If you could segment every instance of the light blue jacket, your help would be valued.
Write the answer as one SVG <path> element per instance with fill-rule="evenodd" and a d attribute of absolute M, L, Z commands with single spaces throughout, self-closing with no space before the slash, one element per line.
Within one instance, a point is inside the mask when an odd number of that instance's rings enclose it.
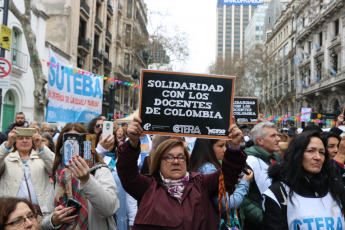
<path fill-rule="evenodd" d="M 242 205 L 244 198 L 248 193 L 249 189 L 249 183 L 247 179 L 242 179 L 240 183 L 237 186 L 237 187 L 234 192 L 230 197 L 230 203 L 229 200 L 229 195 L 227 192 L 227 196 L 230 209 L 233 210 L 235 209 L 235 204 L 237 209 Z M 215 166 L 211 163 L 207 162 L 201 166 L 198 171 L 199 173 L 204 174 L 210 174 L 216 172 L 217 170 Z M 219 208 L 219 201 L 218 196 L 211 198 L 211 201 L 216 211 L 218 212 Z M 226 211 L 225 200 L 223 196 L 222 207 L 222 218 L 226 219 Z"/>

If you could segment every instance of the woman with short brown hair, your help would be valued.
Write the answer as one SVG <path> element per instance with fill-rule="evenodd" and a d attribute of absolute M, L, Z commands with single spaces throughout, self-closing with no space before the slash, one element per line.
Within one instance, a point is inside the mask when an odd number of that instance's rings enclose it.
<path fill-rule="evenodd" d="M 33 206 L 28 200 L 21 198 L 10 197 L 8 198 L 0 198 L 0 229 L 6 230 L 15 229 L 26 229 L 37 230 L 38 228 L 37 215 L 36 211 Z"/>
<path fill-rule="evenodd" d="M 137 160 L 140 154 L 140 136 L 142 132 L 141 122 L 140 118 L 136 117 L 127 129 L 129 140 L 119 147 L 117 167 L 119 177 L 124 188 L 127 192 L 137 200 L 141 200 L 134 223 L 133 230 L 148 229 L 193 229 L 206 230 L 219 228 L 219 222 L 212 206 L 210 198 L 218 194 L 218 188 L 223 174 L 226 189 L 232 192 L 238 179 L 238 176 L 244 167 L 246 158 L 246 154 L 239 150 L 242 134 L 241 130 L 234 124 L 230 127 L 229 131 L 231 139 L 229 142 L 232 149 L 227 149 L 222 166 L 222 170 L 211 174 L 200 174 L 192 172 L 187 172 L 187 165 L 189 162 L 188 151 L 181 141 L 174 139 L 170 139 L 165 141 L 158 146 L 151 165 L 151 175 L 141 175 L 138 171 Z"/>

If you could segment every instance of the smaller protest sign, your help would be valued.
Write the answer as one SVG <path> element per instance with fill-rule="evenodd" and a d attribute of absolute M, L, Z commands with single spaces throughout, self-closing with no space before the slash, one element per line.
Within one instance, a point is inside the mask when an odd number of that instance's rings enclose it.
<path fill-rule="evenodd" d="M 142 121 L 142 125 L 144 133 L 176 136 L 185 136 L 224 139 L 228 139 L 228 129 L 231 123 L 233 98 L 235 77 L 214 75 L 184 73 L 163 71 L 147 70 L 141 70 L 141 84 L 139 115 Z"/>
<path fill-rule="evenodd" d="M 258 102 L 258 98 L 244 97 L 236 97 L 234 98 L 233 109 L 233 114 L 235 117 L 235 122 L 238 123 L 257 123 L 257 119 L 259 111 Z"/>

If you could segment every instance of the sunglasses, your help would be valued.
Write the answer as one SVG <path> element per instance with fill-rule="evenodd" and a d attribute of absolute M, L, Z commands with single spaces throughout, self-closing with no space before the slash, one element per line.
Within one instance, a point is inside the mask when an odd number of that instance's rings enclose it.
<path fill-rule="evenodd" d="M 103 124 L 96 124 L 95 126 L 96 128 L 103 127 Z"/>

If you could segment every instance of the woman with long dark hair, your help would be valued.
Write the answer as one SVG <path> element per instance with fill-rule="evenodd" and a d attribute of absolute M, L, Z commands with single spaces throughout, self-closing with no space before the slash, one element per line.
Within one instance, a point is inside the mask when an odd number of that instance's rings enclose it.
<path fill-rule="evenodd" d="M 330 162 L 328 153 L 326 149 L 327 143 L 320 138 L 320 133 L 316 132 L 306 132 L 297 136 L 290 144 L 284 155 L 283 163 L 270 166 L 268 174 L 273 183 L 264 194 L 264 198 L 263 206 L 265 211 L 264 216 L 265 229 L 269 230 L 292 229 L 319 229 L 323 227 L 330 229 L 342 229 L 345 224 L 344 220 L 345 210 L 345 189 L 340 175 L 334 165 Z"/>
<path fill-rule="evenodd" d="M 117 194 L 117 188 L 111 172 L 108 167 L 102 167 L 103 160 L 97 152 L 95 154 L 95 165 L 90 168 L 82 158 L 77 155 L 70 160 L 71 165 L 67 167 L 62 164 L 62 158 L 61 149 L 63 145 L 63 139 L 64 133 L 87 133 L 87 130 L 79 123 L 68 123 L 62 130 L 57 142 L 56 149 L 55 159 L 53 167 L 53 173 L 56 181 L 48 199 L 47 206 L 48 211 L 45 215 L 42 223 L 43 229 L 56 229 L 60 228 L 65 229 L 117 229 L 113 216 L 120 206 Z M 72 197 L 75 201 L 73 202 L 80 205 L 80 211 L 68 206 L 69 201 Z"/>
<path fill-rule="evenodd" d="M 188 171 L 194 172 L 198 172 L 202 174 L 210 174 L 215 172 L 221 169 L 224 156 L 226 149 L 226 140 L 210 139 L 202 139 L 198 138 L 195 143 L 191 156 L 189 167 L 188 166 Z M 241 181 L 233 193 L 230 197 L 229 202 L 229 206 L 232 212 L 236 209 L 240 207 L 242 203 L 244 198 L 247 194 L 249 190 L 249 185 L 253 178 L 253 172 L 248 169 L 249 175 L 244 175 Z M 225 199 L 223 197 L 222 206 L 222 218 L 226 223 L 227 218 L 226 207 Z M 212 203 L 214 208 L 217 213 L 219 212 L 219 201 L 218 196 L 212 198 Z M 236 225 L 236 218 L 230 218 L 230 221 L 233 221 L 232 225 Z M 235 212 L 231 214 L 231 217 L 234 216 Z M 228 199 L 230 194 L 227 194 Z"/>

